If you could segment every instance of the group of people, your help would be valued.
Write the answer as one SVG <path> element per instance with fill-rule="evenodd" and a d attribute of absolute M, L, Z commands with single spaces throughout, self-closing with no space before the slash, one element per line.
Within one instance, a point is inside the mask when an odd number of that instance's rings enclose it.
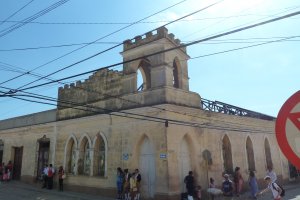
<path fill-rule="evenodd" d="M 7 182 L 12 179 L 12 175 L 13 165 L 11 161 L 9 161 L 6 166 L 4 162 L 1 164 L 0 162 L 0 181 L 3 182 Z"/>
<path fill-rule="evenodd" d="M 248 185 L 249 183 L 251 197 L 254 199 L 257 199 L 257 196 L 262 194 L 270 190 L 271 191 L 274 198 L 274 200 L 279 200 L 281 199 L 283 194 L 283 190 L 276 182 L 277 178 L 276 174 L 271 166 L 269 166 L 267 170 L 267 173 L 264 179 L 268 187 L 260 192 L 259 191 L 259 190 L 256 177 L 255 178 L 255 173 L 252 171 L 249 172 Z M 222 191 L 224 196 L 228 197 L 232 197 L 234 195 L 234 191 L 236 196 L 239 196 L 242 189 L 243 188 L 244 180 L 240 172 L 240 168 L 236 166 L 233 178 L 233 182 L 229 179 L 229 175 L 228 174 L 224 174 L 224 179 L 225 179 L 222 184 Z"/>
<path fill-rule="evenodd" d="M 139 200 L 140 198 L 141 176 L 141 175 L 138 169 L 135 169 L 134 172 L 130 173 L 128 169 L 124 169 L 124 172 L 119 166 L 117 169 L 117 182 L 116 180 L 117 186 L 117 199 L 134 200 Z"/>
<path fill-rule="evenodd" d="M 215 195 L 222 195 L 226 198 L 227 196 L 230 200 L 235 194 L 238 198 L 240 196 L 244 183 L 245 182 L 240 171 L 240 167 L 236 167 L 233 176 L 233 181 L 230 180 L 230 176 L 227 174 L 223 175 L 224 179 L 222 183 L 221 189 L 217 189 L 213 178 L 210 178 L 209 183 L 209 187 L 208 192 L 210 195 L 210 199 L 213 200 Z M 284 191 L 281 186 L 276 183 L 277 178 L 276 174 L 271 166 L 269 166 L 267 172 L 266 176 L 264 179 L 268 187 L 260 192 L 259 192 L 257 180 L 253 171 L 249 171 L 248 185 L 249 183 L 251 197 L 254 199 L 257 199 L 257 196 L 262 194 L 268 191 L 271 191 L 275 200 L 281 200 L 282 196 L 284 195 Z M 201 198 L 201 186 L 195 186 L 195 181 L 191 170 L 188 175 L 185 177 L 184 182 L 186 186 L 187 193 L 183 193 L 182 199 L 186 199 L 191 200 L 195 199 L 200 200 Z"/>
<path fill-rule="evenodd" d="M 46 164 L 42 172 L 43 184 L 42 188 L 53 189 L 53 179 L 56 172 L 52 164 L 49 165 L 49 166 Z M 61 165 L 58 170 L 58 175 L 59 187 L 59 191 L 63 191 L 63 180 L 65 177 L 64 169 Z"/>

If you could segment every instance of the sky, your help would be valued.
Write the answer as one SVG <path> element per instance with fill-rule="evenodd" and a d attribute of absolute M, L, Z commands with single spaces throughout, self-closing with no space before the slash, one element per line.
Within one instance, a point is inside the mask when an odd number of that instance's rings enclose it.
<path fill-rule="evenodd" d="M 0 92 L 6 92 L 10 89 L 16 89 L 38 78 L 28 74 L 10 81 L 6 81 L 28 71 L 32 74 L 39 75 L 46 75 L 104 50 L 126 40 L 145 33 L 174 20 L 217 2 L 217 4 L 177 22 L 165 27 L 184 43 L 205 38 L 231 30 L 295 12 L 300 10 L 300 2 L 296 0 L 225 0 L 221 1 L 203 0 L 146 0 L 142 1 L 134 0 L 121 1 L 113 0 L 87 0 L 83 1 L 71 0 L 52 10 L 19 27 L 21 21 L 41 11 L 58 2 L 58 0 L 0 0 Z M 199 93 L 202 98 L 219 101 L 276 117 L 283 103 L 293 94 L 299 90 L 300 82 L 300 44 L 300 15 L 282 20 L 187 47 L 187 52 L 191 58 L 188 63 L 190 91 Z M 121 46 L 51 76 L 53 80 L 103 67 L 123 61 L 121 56 L 122 48 Z M 8 97 L 0 97 L 0 120 L 56 108 L 53 106 L 26 102 Z M 61 84 L 54 84 L 36 88 L 27 91 L 57 98 L 57 91 Z M 267 44 L 224 53 L 214 54 L 220 52 L 278 40 Z M 65 81 L 70 82 L 87 79 L 89 75 L 85 75 Z M 47 80 L 41 80 L 31 85 L 47 82 Z M 117 66 L 115 70 L 122 70 L 122 66 Z M 161 12 L 158 12 L 173 5 L 174 6 Z M 15 29 L 8 29 L 12 26 L 18 27 Z M 82 44 L 97 41 L 89 45 Z M 140 23 L 132 24 L 143 19 Z"/>

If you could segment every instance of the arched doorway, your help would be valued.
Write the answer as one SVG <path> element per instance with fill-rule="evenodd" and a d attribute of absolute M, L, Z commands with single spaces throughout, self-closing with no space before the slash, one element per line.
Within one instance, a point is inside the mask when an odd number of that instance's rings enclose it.
<path fill-rule="evenodd" d="M 189 149 L 189 145 L 187 139 L 187 137 L 184 137 L 180 144 L 179 158 L 179 172 L 180 176 L 179 177 L 179 181 L 181 184 L 181 191 L 184 192 L 185 192 L 186 188 L 185 189 L 184 179 L 188 174 L 188 172 L 192 170 L 191 159 L 191 155 Z"/>
<path fill-rule="evenodd" d="M 222 143 L 222 150 L 223 160 L 224 172 L 230 174 L 234 173 L 233 172 L 233 164 L 232 157 L 231 144 L 228 136 L 226 134 L 223 138 Z"/>
<path fill-rule="evenodd" d="M 156 167 L 155 162 L 155 153 L 153 145 L 150 141 L 148 137 L 145 137 L 142 142 L 140 152 L 139 164 L 140 168 L 140 173 L 142 177 L 141 187 L 141 191 L 145 196 L 145 198 L 154 198 L 155 190 Z"/>
<path fill-rule="evenodd" d="M 267 138 L 266 137 L 264 143 L 265 151 L 266 167 L 269 168 L 273 168 L 272 158 L 271 153 L 270 146 L 269 142 Z"/>
<path fill-rule="evenodd" d="M 251 139 L 248 137 L 247 136 L 246 145 L 247 158 L 248 164 L 248 170 L 251 171 L 255 171 L 255 160 L 254 156 L 253 145 Z"/>
<path fill-rule="evenodd" d="M 48 138 L 44 135 L 43 137 L 37 140 L 38 148 L 37 171 L 37 178 L 40 179 L 42 178 L 42 173 L 45 166 L 47 164 L 51 164 L 47 162 L 49 161 L 50 138 Z"/>

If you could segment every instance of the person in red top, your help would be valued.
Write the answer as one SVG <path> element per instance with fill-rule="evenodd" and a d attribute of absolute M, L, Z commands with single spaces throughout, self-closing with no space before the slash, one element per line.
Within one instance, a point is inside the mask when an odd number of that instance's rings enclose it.
<path fill-rule="evenodd" d="M 58 172 L 59 186 L 59 191 L 63 191 L 63 186 L 64 172 L 63 166 L 60 166 Z"/>

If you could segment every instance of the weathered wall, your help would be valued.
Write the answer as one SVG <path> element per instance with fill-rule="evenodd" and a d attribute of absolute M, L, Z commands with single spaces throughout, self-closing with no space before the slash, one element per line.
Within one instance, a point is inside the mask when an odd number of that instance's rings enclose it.
<path fill-rule="evenodd" d="M 268 138 L 271 147 L 272 159 L 276 173 L 288 180 L 288 168 L 287 161 L 279 151 L 274 134 L 274 122 L 244 117 L 233 116 L 174 105 L 160 105 L 151 107 L 138 108 L 126 111 L 135 113 L 158 117 L 174 119 L 204 125 L 204 127 L 194 127 L 174 124 L 170 121 L 166 127 L 164 122 L 160 123 L 150 121 L 127 118 L 104 114 L 62 121 L 41 125 L 5 130 L 0 131 L 0 137 L 4 142 L 4 161 L 13 160 L 12 147 L 24 146 L 22 170 L 22 176 L 36 177 L 36 164 L 37 140 L 45 136 L 50 139 L 50 163 L 54 163 L 55 167 L 66 164 L 66 150 L 67 141 L 71 137 L 76 139 L 78 149 L 83 138 L 87 137 L 91 145 L 90 151 L 92 152 L 95 138 L 100 132 L 107 142 L 107 168 L 105 177 L 99 177 L 92 173 L 88 176 L 68 174 L 65 184 L 69 186 L 94 189 L 101 188 L 103 192 L 111 194 L 115 187 L 115 176 L 117 167 L 128 168 L 131 172 L 136 168 L 140 168 L 140 159 L 141 145 L 146 137 L 154 145 L 155 168 L 155 194 L 160 197 L 172 196 L 177 197 L 184 187 L 182 177 L 180 173 L 180 146 L 183 139 L 187 140 L 189 154 L 191 158 L 191 168 L 195 173 L 196 180 L 204 189 L 207 185 L 207 174 L 215 179 L 217 186 L 221 184 L 223 171 L 222 140 L 225 134 L 229 137 L 232 149 L 233 166 L 239 166 L 245 181 L 248 176 L 248 167 L 246 155 L 246 138 L 250 137 L 253 144 L 257 178 L 262 179 L 266 172 L 266 165 L 264 149 L 264 139 Z M 206 149 L 211 152 L 213 163 L 208 169 L 201 153 Z M 230 130 L 224 130 L 205 128 L 208 123 L 214 126 L 225 126 Z M 272 132 L 270 133 L 250 133 L 252 129 Z M 248 133 L 231 130 L 237 128 L 249 129 Z M 128 160 L 122 159 L 124 154 L 130 155 Z M 144 177 L 146 172 L 140 171 Z M 160 156 L 166 154 L 166 159 Z"/>

